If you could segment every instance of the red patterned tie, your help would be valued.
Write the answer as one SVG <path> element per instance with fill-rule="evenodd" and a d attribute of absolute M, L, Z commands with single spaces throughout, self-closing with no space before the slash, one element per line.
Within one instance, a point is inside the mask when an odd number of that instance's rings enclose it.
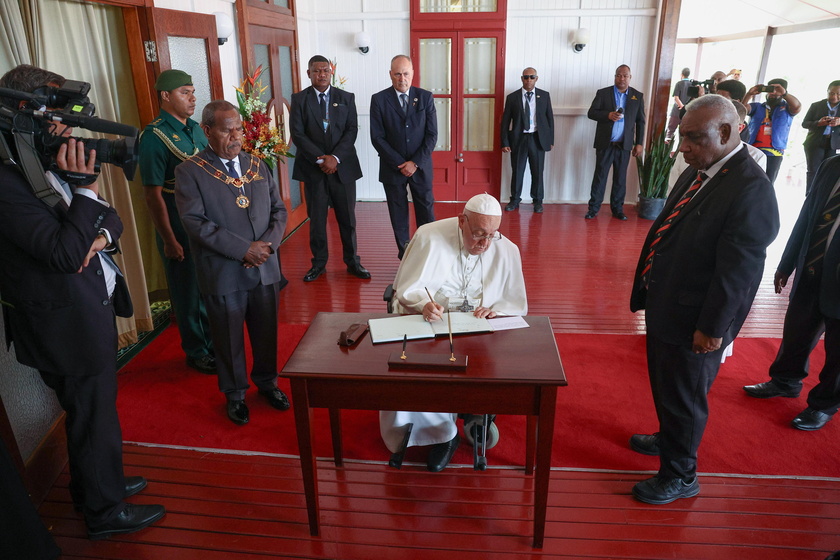
<path fill-rule="evenodd" d="M 695 180 L 684 194 L 682 198 L 674 207 L 671 212 L 656 231 L 648 247 L 648 252 L 640 277 L 644 286 L 647 287 L 649 283 L 652 264 L 658 244 L 669 229 L 676 218 L 698 191 L 703 182 L 707 177 L 704 173 L 699 172 Z"/>

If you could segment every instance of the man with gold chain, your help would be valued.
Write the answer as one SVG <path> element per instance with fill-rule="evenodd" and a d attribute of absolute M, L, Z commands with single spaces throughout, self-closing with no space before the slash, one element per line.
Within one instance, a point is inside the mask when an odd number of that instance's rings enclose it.
<path fill-rule="evenodd" d="M 175 167 L 207 146 L 207 139 L 196 121 L 190 118 L 195 110 L 196 98 L 191 76 L 180 70 L 167 70 L 161 73 L 154 87 L 159 92 L 161 109 L 158 117 L 148 125 L 141 136 L 139 162 L 148 209 L 156 231 L 156 240 L 168 284 L 170 297 L 188 366 L 205 374 L 216 374 L 216 368 L 206 309 L 200 297 L 195 269 L 184 230 L 175 203 Z"/>
<path fill-rule="evenodd" d="M 246 366 L 244 327 L 247 323 L 253 359 L 250 379 L 270 405 L 279 410 L 287 410 L 290 406 L 286 395 L 277 388 L 277 309 L 281 277 L 278 251 L 286 225 L 287 213 L 275 181 L 267 166 L 259 158 L 242 151 L 243 127 L 238 110 L 226 100 L 211 101 L 203 110 L 201 125 L 210 145 L 175 169 L 175 201 L 195 259 L 199 287 L 208 312 L 217 362 L 219 388 L 226 395 L 228 419 L 239 425 L 249 422 L 249 411 L 245 403 L 245 394 L 249 387 Z"/>

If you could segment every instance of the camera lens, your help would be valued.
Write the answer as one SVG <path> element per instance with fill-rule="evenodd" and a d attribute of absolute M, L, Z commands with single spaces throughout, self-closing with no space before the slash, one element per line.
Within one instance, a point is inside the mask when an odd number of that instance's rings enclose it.
<path fill-rule="evenodd" d="M 138 156 L 138 149 L 136 138 L 132 137 L 128 137 L 115 140 L 103 138 L 75 138 L 84 144 L 85 156 L 88 157 L 90 150 L 96 150 L 96 164 L 109 163 L 122 168 L 125 175 L 128 180 L 132 180 L 136 171 Z"/>

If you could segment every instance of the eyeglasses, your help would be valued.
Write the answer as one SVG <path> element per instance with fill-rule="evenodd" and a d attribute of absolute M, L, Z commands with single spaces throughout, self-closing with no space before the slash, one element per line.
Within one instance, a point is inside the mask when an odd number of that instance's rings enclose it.
<path fill-rule="evenodd" d="M 528 75 L 522 75 L 522 79 L 529 80 L 535 80 L 539 77 L 535 74 L 530 74 Z"/>
<path fill-rule="evenodd" d="M 471 232 L 470 232 L 472 239 L 477 241 L 482 239 L 490 241 L 499 240 L 501 239 L 501 233 L 497 231 L 495 233 L 488 235 L 480 235 L 476 234 L 471 231 Z M 471 227 L 468 216 L 465 213 L 464 216 L 470 229 L 471 230 Z"/>

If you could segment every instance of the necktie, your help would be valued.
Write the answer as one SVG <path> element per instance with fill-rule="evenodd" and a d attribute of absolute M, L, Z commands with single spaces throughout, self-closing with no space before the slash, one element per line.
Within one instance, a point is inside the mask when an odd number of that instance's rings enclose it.
<path fill-rule="evenodd" d="M 325 93 L 320 93 L 319 96 L 320 101 L 319 102 L 321 113 L 322 120 L 327 121 L 327 106 L 325 97 Z"/>
<path fill-rule="evenodd" d="M 235 166 L 233 161 L 229 160 L 226 164 L 226 166 L 228 170 L 228 174 L 233 178 L 239 178 L 240 175 L 238 173 Z"/>
<path fill-rule="evenodd" d="M 810 237 L 812 241 L 806 254 L 805 261 L 805 269 L 810 275 L 815 275 L 818 269 L 821 269 L 822 264 L 822 260 L 826 252 L 829 234 L 840 210 L 840 188 L 828 201 L 820 214 Z"/>
<path fill-rule="evenodd" d="M 656 231 L 648 247 L 648 253 L 642 270 L 640 276 L 643 284 L 646 288 L 649 283 L 652 264 L 656 251 L 656 247 L 666 233 L 670 228 L 675 219 L 698 191 L 703 182 L 708 177 L 702 172 L 697 175 L 695 180 L 680 200 L 671 211 L 670 215 L 664 220 Z"/>
<path fill-rule="evenodd" d="M 534 92 L 526 92 L 525 115 L 526 124 L 525 129 L 526 132 L 530 131 L 531 127 L 531 113 L 530 102 Z"/>
<path fill-rule="evenodd" d="M 407 109 L 408 105 L 407 100 L 407 96 L 405 93 L 401 93 L 403 94 L 400 94 L 401 106 L 404 114 L 407 113 Z"/>

